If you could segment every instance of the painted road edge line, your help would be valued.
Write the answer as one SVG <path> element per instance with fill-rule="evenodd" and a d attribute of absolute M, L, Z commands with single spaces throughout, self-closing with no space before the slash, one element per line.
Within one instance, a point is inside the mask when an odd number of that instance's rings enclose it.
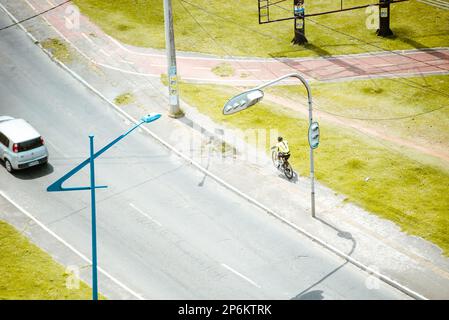
<path fill-rule="evenodd" d="M 41 222 L 17 203 L 13 200 L 4 192 L 0 189 L 0 195 L 13 205 L 20 211 L 33 221 L 43 229 L 64 245 L 81 258 L 85 261 L 91 265 L 92 261 L 79 251 L 50 229 Z M 108 278 L 123 289 L 140 300 L 146 300 L 142 296 L 131 289 L 125 285 L 102 268 L 98 265 L 98 270 Z"/>
<path fill-rule="evenodd" d="M 168 143 L 163 140 L 146 127 L 142 126 L 141 128 L 162 145 L 170 150 L 190 164 L 226 188 L 235 193 L 243 198 L 291 227 L 318 244 L 351 263 L 360 269 L 370 274 L 375 276 L 386 283 L 413 298 L 420 300 L 429 300 L 420 294 L 395 281 L 358 261 L 339 250 L 328 244 L 324 241 L 314 236 L 307 231 L 284 218 L 264 205 L 226 182 L 208 170 L 204 168 L 198 163 L 180 152 Z M 48 56 L 77 80 L 115 109 L 123 117 L 135 123 L 139 121 L 121 109 L 91 85 L 79 75 L 56 58 L 41 45 L 32 34 L 30 34 L 19 22 L 21 28 Z M 18 21 L 0 2 L 0 7 L 17 23 Z"/>

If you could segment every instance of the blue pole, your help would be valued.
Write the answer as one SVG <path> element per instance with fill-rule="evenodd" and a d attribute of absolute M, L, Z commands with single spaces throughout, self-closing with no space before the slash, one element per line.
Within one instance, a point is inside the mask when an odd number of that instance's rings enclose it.
<path fill-rule="evenodd" d="M 92 229 L 92 288 L 93 292 L 92 293 L 92 300 L 98 300 L 98 295 L 97 272 L 97 256 L 96 233 L 96 215 L 95 182 L 94 157 L 94 135 L 89 135 L 90 143 L 90 179 L 91 183 L 90 187 L 91 193 L 91 205 L 92 223 L 91 221 Z"/>

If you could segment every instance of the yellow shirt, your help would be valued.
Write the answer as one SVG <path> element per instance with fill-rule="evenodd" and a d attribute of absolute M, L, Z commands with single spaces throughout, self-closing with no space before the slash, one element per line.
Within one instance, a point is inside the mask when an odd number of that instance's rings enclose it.
<path fill-rule="evenodd" d="M 276 146 L 278 151 L 284 153 L 289 153 L 289 150 L 288 141 L 284 140 L 282 141 L 277 143 Z"/>

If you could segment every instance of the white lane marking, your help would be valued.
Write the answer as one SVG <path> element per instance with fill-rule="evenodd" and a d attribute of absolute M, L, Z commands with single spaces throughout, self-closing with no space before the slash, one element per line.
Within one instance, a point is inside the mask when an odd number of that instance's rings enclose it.
<path fill-rule="evenodd" d="M 49 0 L 47 0 L 47 3 L 52 7 L 56 6 Z"/>
<path fill-rule="evenodd" d="M 121 59 L 121 61 L 127 64 L 134 65 L 134 62 L 129 61 L 124 59 Z"/>
<path fill-rule="evenodd" d="M 222 266 L 243 279 L 250 283 L 254 286 L 258 288 L 261 288 L 261 286 L 249 278 L 244 275 L 240 273 L 234 269 L 223 263 L 221 263 Z"/>
<path fill-rule="evenodd" d="M 69 156 L 67 155 L 59 148 L 53 143 L 50 140 L 46 139 L 45 141 L 53 148 L 65 158 L 69 158 Z"/>
<path fill-rule="evenodd" d="M 237 69 L 237 71 L 243 72 L 247 71 L 248 72 L 259 72 L 263 70 L 259 69 Z"/>
<path fill-rule="evenodd" d="M 31 7 L 33 11 L 36 11 L 36 8 L 27 0 L 24 1 Z"/>
<path fill-rule="evenodd" d="M 105 55 L 109 57 L 111 57 L 111 55 L 103 49 L 98 50 Z"/>
<path fill-rule="evenodd" d="M 95 45 L 95 43 L 88 37 L 90 36 L 88 36 L 83 32 L 81 32 L 81 35 L 89 42 L 93 45 Z"/>
<path fill-rule="evenodd" d="M 151 221 L 161 227 L 162 227 L 162 224 L 144 212 L 133 204 L 134 203 L 129 203 L 130 206 L 138 212 L 149 219 Z"/>
<path fill-rule="evenodd" d="M 92 261 L 79 251 L 47 227 L 41 222 L 18 204 L 14 201 L 1 190 L 0 191 L 0 195 L 4 197 L 8 201 L 12 204 L 24 214 L 42 228 L 72 251 L 80 257 L 89 264 L 92 264 Z M 111 275 L 98 265 L 98 270 L 108 278 L 132 295 L 141 300 L 146 300 L 142 296 L 131 289 L 125 285 L 117 279 Z"/>
<path fill-rule="evenodd" d="M 397 64 L 389 63 L 385 63 L 383 64 L 379 64 L 371 65 L 371 67 L 388 67 L 396 65 Z"/>

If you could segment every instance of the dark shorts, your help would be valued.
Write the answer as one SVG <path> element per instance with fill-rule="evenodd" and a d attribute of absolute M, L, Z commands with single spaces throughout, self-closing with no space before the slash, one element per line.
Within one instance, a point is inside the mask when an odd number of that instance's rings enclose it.
<path fill-rule="evenodd" d="M 279 152 L 279 156 L 281 159 L 281 157 L 285 159 L 283 160 L 288 160 L 290 156 L 290 153 L 285 153 Z"/>

